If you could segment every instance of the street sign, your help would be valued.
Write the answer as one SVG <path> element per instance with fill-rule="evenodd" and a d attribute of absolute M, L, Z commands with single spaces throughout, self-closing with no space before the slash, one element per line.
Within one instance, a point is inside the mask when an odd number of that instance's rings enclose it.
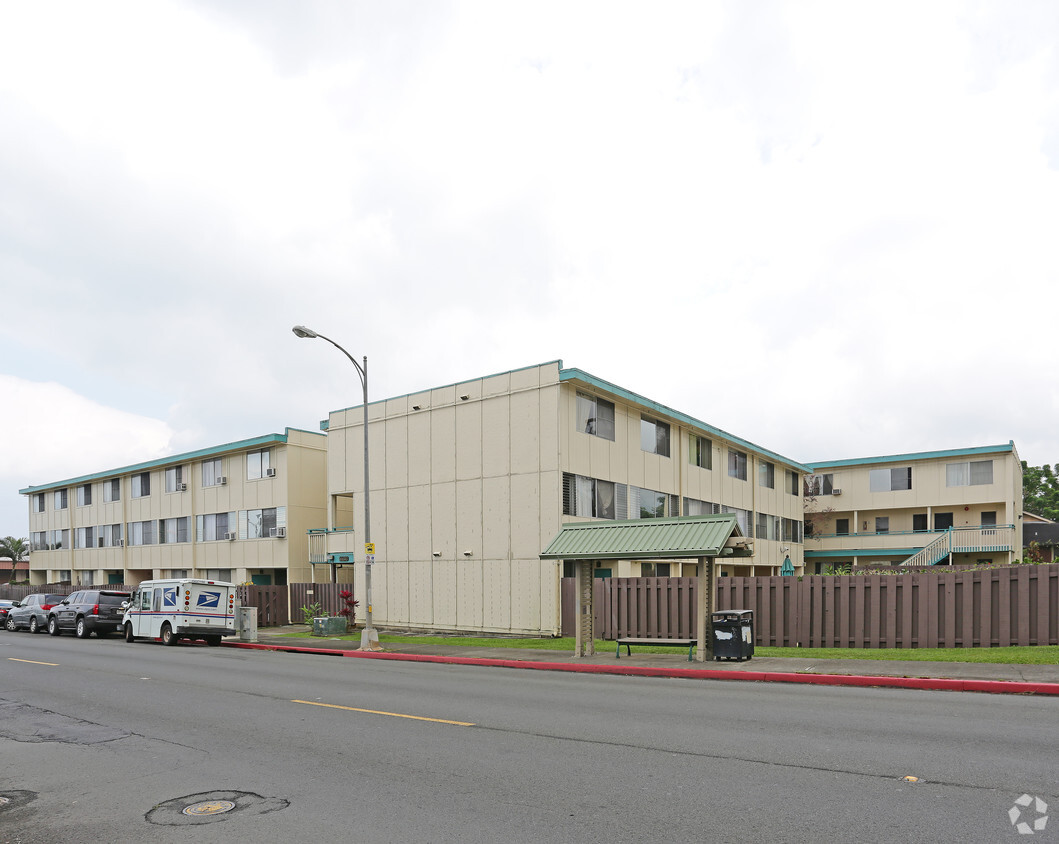
<path fill-rule="evenodd" d="M 375 554 L 375 543 L 365 543 L 365 554 L 371 556 Z"/>

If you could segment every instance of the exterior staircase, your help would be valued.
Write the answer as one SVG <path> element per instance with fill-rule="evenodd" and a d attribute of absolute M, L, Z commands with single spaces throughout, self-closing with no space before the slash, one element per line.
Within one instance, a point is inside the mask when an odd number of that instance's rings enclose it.
<path fill-rule="evenodd" d="M 1000 526 L 986 526 L 949 528 L 919 551 L 901 563 L 902 566 L 929 566 L 936 565 L 955 553 L 990 553 L 1011 551 L 1013 544 L 1015 527 L 1011 524 Z"/>

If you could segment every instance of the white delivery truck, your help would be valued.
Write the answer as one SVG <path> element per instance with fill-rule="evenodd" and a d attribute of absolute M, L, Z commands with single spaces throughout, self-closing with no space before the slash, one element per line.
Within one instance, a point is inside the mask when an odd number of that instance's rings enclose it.
<path fill-rule="evenodd" d="M 181 639 L 204 639 L 209 646 L 219 646 L 222 637 L 236 635 L 236 586 L 232 583 L 199 579 L 182 578 L 146 581 L 139 583 L 123 615 L 123 625 L 126 642 L 132 643 L 138 638 L 160 639 L 165 645 L 175 645 Z"/>

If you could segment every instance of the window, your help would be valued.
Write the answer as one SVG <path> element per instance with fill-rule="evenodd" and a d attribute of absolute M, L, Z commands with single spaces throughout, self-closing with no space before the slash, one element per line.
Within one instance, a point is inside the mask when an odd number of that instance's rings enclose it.
<path fill-rule="evenodd" d="M 223 467 L 221 458 L 215 458 L 215 459 L 203 461 L 201 465 L 203 487 L 218 485 L 223 475 Z"/>
<path fill-rule="evenodd" d="M 981 513 L 980 524 L 983 527 L 995 527 L 997 524 L 997 515 L 996 511 L 984 511 Z"/>
<path fill-rule="evenodd" d="M 60 530 L 54 530 L 50 532 L 50 538 L 49 543 L 52 550 L 57 550 L 70 547 L 70 533 L 69 529 L 64 529 Z"/>
<path fill-rule="evenodd" d="M 655 518 L 661 518 L 667 516 L 667 501 L 669 497 L 665 493 L 633 487 L 629 490 L 633 493 L 632 503 L 633 507 L 631 517 L 640 519 Z"/>
<path fill-rule="evenodd" d="M 877 534 L 889 533 L 889 517 L 876 517 L 875 522 L 875 530 Z"/>
<path fill-rule="evenodd" d="M 934 513 L 934 527 L 935 531 L 946 530 L 953 527 L 954 520 L 952 511 L 947 513 Z"/>
<path fill-rule="evenodd" d="M 784 518 L 781 524 L 781 537 L 782 541 L 788 541 L 798 543 L 802 543 L 804 539 L 804 526 L 803 521 Z"/>
<path fill-rule="evenodd" d="M 659 563 L 645 562 L 640 564 L 640 577 L 670 577 L 670 563 Z"/>
<path fill-rule="evenodd" d="M 765 461 L 760 461 L 758 466 L 759 486 L 773 489 L 775 484 L 775 467 L 773 463 Z"/>
<path fill-rule="evenodd" d="M 90 548 L 95 547 L 95 529 L 92 527 L 81 527 L 75 529 L 74 538 L 74 548 Z"/>
<path fill-rule="evenodd" d="M 653 420 L 641 416 L 641 449 L 646 452 L 668 457 L 670 456 L 670 426 L 666 423 Z"/>
<path fill-rule="evenodd" d="M 616 519 L 616 488 L 614 483 L 564 472 L 563 479 L 564 486 L 563 493 L 564 514 L 609 519 Z"/>
<path fill-rule="evenodd" d="M 756 537 L 760 539 L 775 540 L 779 540 L 781 533 L 781 518 L 763 513 L 756 513 Z"/>
<path fill-rule="evenodd" d="M 150 545 L 155 544 L 155 525 L 153 521 L 142 521 L 138 522 L 129 523 L 127 533 L 129 545 L 133 546 Z"/>
<path fill-rule="evenodd" d="M 92 485 L 90 484 L 79 485 L 77 489 L 77 506 L 84 506 L 91 505 L 92 501 Z"/>
<path fill-rule="evenodd" d="M 48 550 L 48 532 L 44 531 L 30 533 L 30 551 L 43 551 Z"/>
<path fill-rule="evenodd" d="M 94 571 L 82 571 L 78 573 L 81 585 L 89 586 L 93 585 Z"/>
<path fill-rule="evenodd" d="M 159 520 L 159 544 L 165 544 L 184 543 L 189 541 L 188 534 L 188 525 L 189 521 L 188 517 L 179 517 Z"/>
<path fill-rule="evenodd" d="M 196 541 L 206 541 L 225 540 L 225 533 L 235 532 L 235 519 L 236 513 L 226 513 L 209 514 L 196 517 Z"/>
<path fill-rule="evenodd" d="M 67 509 L 68 505 L 68 489 L 62 489 L 54 491 L 54 508 L 57 510 Z"/>
<path fill-rule="evenodd" d="M 836 520 L 835 534 L 839 536 L 849 536 L 849 518 L 841 518 Z"/>
<path fill-rule="evenodd" d="M 184 483 L 184 475 L 183 466 L 169 467 L 165 471 L 165 492 L 174 492 L 181 491 L 181 488 Z"/>
<path fill-rule="evenodd" d="M 743 481 L 747 480 L 747 453 L 728 449 L 728 475 Z"/>
<path fill-rule="evenodd" d="M 722 505 L 721 510 L 722 513 L 734 513 L 737 518 L 737 523 L 743 536 L 748 537 L 753 535 L 751 531 L 752 517 L 751 511 L 741 509 Z"/>
<path fill-rule="evenodd" d="M 270 538 L 272 529 L 278 527 L 277 511 L 285 508 L 265 508 L 240 512 L 241 523 L 240 528 L 241 538 Z"/>
<path fill-rule="evenodd" d="M 246 457 L 247 473 L 247 479 L 259 479 L 267 476 L 270 465 L 270 449 L 263 449 L 258 451 L 248 452 Z"/>
<path fill-rule="evenodd" d="M 103 482 L 103 501 L 106 503 L 120 501 L 120 479 L 114 479 Z"/>
<path fill-rule="evenodd" d="M 817 474 L 807 475 L 805 479 L 805 494 L 808 496 L 829 496 L 833 494 L 833 474 Z"/>
<path fill-rule="evenodd" d="M 219 581 L 231 581 L 232 569 L 208 569 L 204 571 L 206 580 Z"/>
<path fill-rule="evenodd" d="M 98 530 L 97 541 L 100 547 L 116 547 L 121 545 L 122 535 L 122 524 L 102 525 Z"/>
<path fill-rule="evenodd" d="M 150 496 L 150 472 L 141 473 L 133 475 L 131 479 L 132 485 L 132 497 L 135 498 Z"/>
<path fill-rule="evenodd" d="M 712 470 L 712 441 L 706 438 L 695 435 L 691 435 L 689 449 L 689 460 L 691 464 L 705 469 Z"/>
<path fill-rule="evenodd" d="M 924 532 L 928 530 L 928 518 L 926 513 L 921 513 L 917 514 L 913 514 L 913 532 Z"/>
<path fill-rule="evenodd" d="M 41 513 L 45 511 L 45 493 L 40 493 L 32 495 L 32 509 L 34 513 Z"/>
<path fill-rule="evenodd" d="M 614 405 L 607 401 L 579 391 L 576 398 L 577 430 L 582 432 L 609 440 L 614 441 L 615 437 L 615 420 Z"/>
<path fill-rule="evenodd" d="M 993 460 L 973 461 L 946 464 L 946 483 L 947 487 L 959 486 L 993 484 Z"/>
<path fill-rule="evenodd" d="M 688 498 L 684 498 L 684 508 L 683 515 L 688 516 L 699 516 L 716 514 L 720 512 L 719 505 L 706 501 Z"/>
<path fill-rule="evenodd" d="M 890 469 L 873 469 L 869 471 L 869 486 L 871 492 L 895 491 L 912 489 L 912 468 L 910 466 Z"/>
<path fill-rule="evenodd" d="M 797 472 L 790 470 L 785 470 L 785 489 L 787 493 L 794 495 L 799 495 L 803 493 L 799 481 L 799 475 Z"/>
<path fill-rule="evenodd" d="M 189 577 L 189 573 L 187 569 L 181 570 L 174 569 L 169 571 L 169 577 L 173 579 L 185 579 Z"/>

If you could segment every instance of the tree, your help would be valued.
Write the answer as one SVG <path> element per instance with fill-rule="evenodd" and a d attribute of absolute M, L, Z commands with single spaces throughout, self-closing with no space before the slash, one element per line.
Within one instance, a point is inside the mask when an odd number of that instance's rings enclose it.
<path fill-rule="evenodd" d="M 10 580 L 14 582 L 17 563 L 25 559 L 28 551 L 27 539 L 23 538 L 19 539 L 12 536 L 8 536 L 0 539 L 0 557 L 9 557 L 12 561 L 11 575 Z"/>
<path fill-rule="evenodd" d="M 1052 520 L 1059 520 L 1059 479 L 1049 464 L 1038 467 L 1028 467 L 1026 461 L 1022 461 L 1024 509 L 1028 511 Z"/>

